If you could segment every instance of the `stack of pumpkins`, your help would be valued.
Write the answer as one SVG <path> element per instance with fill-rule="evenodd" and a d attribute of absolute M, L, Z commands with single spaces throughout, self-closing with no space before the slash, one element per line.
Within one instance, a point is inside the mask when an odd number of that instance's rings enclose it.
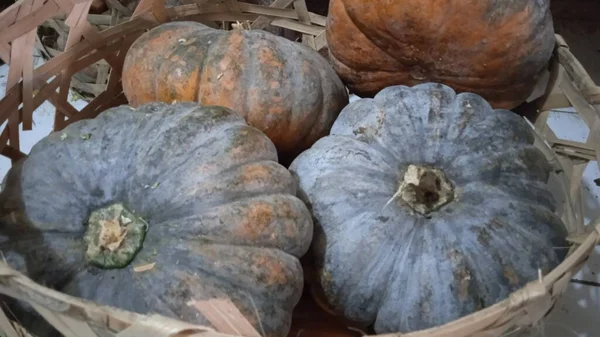
<path fill-rule="evenodd" d="M 10 169 L 1 195 L 4 239 L 0 247 L 9 263 L 43 285 L 95 302 L 142 313 L 153 312 L 199 324 L 210 324 L 187 302 L 228 296 L 259 332 L 268 337 L 286 337 L 306 280 L 326 309 L 368 331 L 377 333 L 414 331 L 440 325 L 490 306 L 559 264 L 563 258 L 553 247 L 565 245 L 566 233 L 546 184 L 551 167 L 534 145 L 533 130 L 512 109 L 525 101 L 552 54 L 554 39 L 548 0 L 474 1 L 397 0 L 393 1 L 331 0 L 327 24 L 330 62 L 304 45 L 264 31 L 238 29 L 231 31 L 216 30 L 195 22 L 167 22 L 143 34 L 128 51 L 123 70 L 123 86 L 130 105 L 109 109 L 94 119 L 77 122 L 40 140 L 27 158 Z M 363 98 L 350 103 L 347 88 Z M 38 329 L 38 336 L 48 335 L 48 330 Z"/>

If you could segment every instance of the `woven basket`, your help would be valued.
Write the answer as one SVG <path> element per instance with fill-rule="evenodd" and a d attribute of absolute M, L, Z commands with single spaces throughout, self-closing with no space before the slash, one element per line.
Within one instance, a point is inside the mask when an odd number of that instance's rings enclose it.
<path fill-rule="evenodd" d="M 131 17 L 105 25 L 92 24 L 87 16 L 92 0 L 21 0 L 0 13 L 0 58 L 10 66 L 6 94 L 0 102 L 0 121 L 4 124 L 0 137 L 0 153 L 14 162 L 26 156 L 19 149 L 19 129 L 31 131 L 33 111 L 48 100 L 56 109 L 54 131 L 60 130 L 70 123 L 95 116 L 108 108 L 127 103 L 121 87 L 120 75 L 125 53 L 135 39 L 147 30 L 161 23 L 176 20 L 193 20 L 214 26 L 224 22 L 245 22 L 253 28 L 282 27 L 301 33 L 303 43 L 317 50 L 326 48 L 324 29 L 325 17 L 308 12 L 304 0 L 275 0 L 270 8 L 231 0 L 197 0 L 193 3 L 169 8 L 164 7 L 165 0 L 141 0 Z M 581 188 L 581 181 L 585 167 L 591 161 L 600 159 L 600 88 L 594 84 L 561 37 L 557 36 L 556 48 L 547 74 L 540 83 L 533 100 L 521 107 L 537 134 L 536 144 L 555 167 L 550 183 L 559 206 L 557 211 L 568 229 L 572 245 L 566 260 L 550 273 L 527 285 L 500 303 L 439 327 L 402 335 L 408 337 L 485 337 L 516 336 L 540 323 L 567 288 L 572 276 L 580 269 L 600 241 L 600 218 L 585 226 Z M 121 337 L 232 336 L 260 336 L 228 300 L 195 301 L 192 297 L 188 303 L 198 309 L 211 323 L 211 327 L 199 326 L 160 316 L 139 314 L 99 305 L 57 292 L 37 284 L 0 261 L 0 293 L 29 303 L 62 334 L 68 337 L 94 337 L 117 336 Z M 550 109 L 574 107 L 591 130 L 586 144 L 558 139 L 547 124 Z M 64 51 L 53 52 L 46 63 L 33 69 L 33 54 L 38 45 L 37 28 L 53 19 L 62 18 L 69 29 Z M 104 65 L 106 81 L 97 81 L 95 97 L 80 112 L 66 100 L 74 74 L 94 64 Z M 9 314 L 0 310 L 0 329 L 6 337 L 25 336 L 29 335 Z M 291 336 L 298 336 L 304 328 L 303 323 L 311 320 L 295 316 Z M 320 334 L 314 330 L 306 335 L 334 336 L 339 334 Z M 320 311 L 321 320 L 328 314 Z M 402 334 L 380 335 L 392 337 Z"/>

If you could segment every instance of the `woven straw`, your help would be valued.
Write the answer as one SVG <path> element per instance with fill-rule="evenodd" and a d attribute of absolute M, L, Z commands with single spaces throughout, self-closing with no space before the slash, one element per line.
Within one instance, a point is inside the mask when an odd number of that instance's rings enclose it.
<path fill-rule="evenodd" d="M 80 0 L 22 0 L 0 13 L 0 58 L 10 66 L 5 97 L 0 102 L 0 122 L 6 123 L 0 135 L 0 153 L 14 161 L 26 156 L 19 148 L 19 126 L 25 131 L 32 129 L 32 112 L 47 100 L 56 108 L 54 131 L 60 130 L 70 123 L 95 116 L 106 109 L 126 102 L 120 82 L 121 69 L 125 53 L 134 40 L 147 30 L 161 23 L 176 20 L 194 20 L 215 26 L 219 22 L 245 22 L 255 29 L 262 29 L 269 25 L 286 28 L 303 34 L 302 42 L 317 50 L 327 47 L 324 33 L 325 17 L 308 12 L 304 0 L 275 0 L 270 8 L 231 0 L 185 0 L 186 5 L 166 8 L 163 0 L 142 0 L 131 16 L 109 21 L 106 25 L 93 21 L 99 18 L 87 15 L 92 1 Z M 536 144 L 555 167 L 550 183 L 559 206 L 557 211 L 567 227 L 573 245 L 566 260 L 550 273 L 527 285 L 500 303 L 439 327 L 407 334 L 389 334 L 380 336 L 427 337 L 500 337 L 514 331 L 525 330 L 537 324 L 549 313 L 557 299 L 566 291 L 570 280 L 586 261 L 600 240 L 600 219 L 584 224 L 581 180 L 588 162 L 600 159 L 600 89 L 590 78 L 558 34 L 555 52 L 546 77 L 539 83 L 536 98 L 525 107 L 529 110 L 528 118 L 538 137 Z M 29 303 L 65 337 L 117 337 L 236 336 L 259 336 L 229 300 L 197 301 L 191 298 L 187 304 L 196 308 L 211 322 L 212 327 L 199 326 L 156 315 L 143 315 L 99 305 L 57 292 L 37 284 L 0 261 L 0 293 Z M 590 135 L 585 143 L 558 139 L 547 124 L 550 109 L 574 107 L 590 129 Z M 40 43 L 36 36 L 36 28 L 52 19 L 61 19 L 69 29 L 64 51 L 52 51 L 50 60 L 37 68 L 33 69 L 33 53 Z M 75 73 L 94 64 L 105 65 L 105 81 L 96 81 L 96 97 L 79 112 L 66 99 Z M 29 336 L 13 319 L 11 315 L 0 310 L 0 328 L 7 337 Z"/>

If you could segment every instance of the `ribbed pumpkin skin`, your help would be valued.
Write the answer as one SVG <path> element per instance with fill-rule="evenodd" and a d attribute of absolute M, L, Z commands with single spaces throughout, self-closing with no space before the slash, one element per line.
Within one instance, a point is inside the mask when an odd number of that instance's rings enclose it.
<path fill-rule="evenodd" d="M 532 130 L 524 120 L 510 111 L 493 109 L 479 96 L 468 93 L 456 94 L 451 88 L 438 84 L 423 84 L 412 87 L 400 86 L 387 87 L 375 96 L 350 103 L 340 114 L 329 135 L 296 158 L 289 168 L 298 183 L 300 196 L 313 212 L 315 229 L 311 254 L 315 256 L 315 281 L 331 308 L 351 320 L 367 325 L 373 324 L 377 333 L 414 331 L 443 324 L 498 302 L 528 282 L 538 279 L 538 268 L 545 274 L 555 267 L 564 256 L 557 256 L 554 247 L 565 246 L 566 231 L 559 217 L 554 214 L 555 203 L 547 187 L 550 167 L 544 156 L 533 144 Z M 454 200 L 425 217 L 414 211 L 396 195 L 410 164 L 441 169 L 454 187 Z"/>
<path fill-rule="evenodd" d="M 303 276 L 299 258 L 308 250 L 312 235 L 312 221 L 308 209 L 296 196 L 295 184 L 289 172 L 277 162 L 276 149 L 265 135 L 247 124 L 238 114 L 221 107 L 201 107 L 196 103 L 151 103 L 134 110 L 126 105 L 107 110 L 94 119 L 73 123 L 62 131 L 51 134 L 34 146 L 28 158 L 10 170 L 0 198 L 3 204 L 0 248 L 10 265 L 24 272 L 39 283 L 66 293 L 103 304 L 143 313 L 153 312 L 195 323 L 210 325 L 197 310 L 187 305 L 188 301 L 229 296 L 259 332 L 263 328 L 267 336 L 286 336 L 290 326 L 292 310 L 299 300 L 303 289 Z M 142 249 L 124 269 L 102 269 L 84 264 L 85 245 L 82 239 L 90 211 L 120 201 L 149 224 Z M 150 271 L 135 272 L 132 267 L 156 263 Z M 50 333 L 41 329 L 42 336 Z"/>
<path fill-rule="evenodd" d="M 123 87 L 130 104 L 134 106 L 152 101 L 196 101 L 203 104 L 226 106 L 241 114 L 249 124 L 264 132 L 275 144 L 281 155 L 293 157 L 327 134 L 339 112 L 348 102 L 347 90 L 329 63 L 315 51 L 302 45 L 260 30 L 236 30 L 232 31 L 216 30 L 196 22 L 173 22 L 161 25 L 141 36 L 132 46 L 125 59 L 123 73 Z"/>
<path fill-rule="evenodd" d="M 399 0 L 393 1 L 331 0 L 326 33 L 332 65 L 351 91 L 362 97 L 371 97 L 384 88 L 393 85 L 414 85 L 427 82 L 443 83 L 460 92 L 471 92 L 481 95 L 495 108 L 512 109 L 525 101 L 532 91 L 541 72 L 547 65 L 555 44 L 553 25 L 548 0 L 485 0 L 475 1 L 453 0 Z"/>

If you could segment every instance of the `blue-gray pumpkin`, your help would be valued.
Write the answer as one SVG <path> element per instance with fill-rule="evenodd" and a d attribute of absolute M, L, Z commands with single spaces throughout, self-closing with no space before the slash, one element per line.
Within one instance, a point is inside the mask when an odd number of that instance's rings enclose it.
<path fill-rule="evenodd" d="M 354 101 L 342 111 L 328 136 L 321 139 L 295 159 L 290 168 L 298 183 L 300 196 L 312 210 L 315 226 L 311 255 L 315 258 L 315 282 L 329 307 L 349 319 L 371 327 L 378 333 L 415 331 L 443 324 L 499 302 L 527 283 L 538 278 L 538 269 L 546 274 L 562 260 L 555 247 L 565 247 L 566 230 L 561 220 L 555 213 L 555 204 L 547 185 L 551 168 L 546 158 L 534 145 L 534 133 L 525 120 L 508 110 L 493 110 L 483 97 L 470 93 L 457 94 L 451 88 L 440 84 L 427 83 L 412 87 L 394 86 L 382 90 L 374 97 Z"/>
<path fill-rule="evenodd" d="M 303 274 L 299 259 L 309 248 L 313 230 L 310 212 L 296 195 L 296 186 L 289 171 L 277 163 L 277 152 L 273 143 L 259 130 L 246 124 L 243 118 L 228 108 L 212 106 L 202 107 L 196 103 L 149 103 L 134 110 L 126 105 L 107 110 L 94 119 L 75 122 L 59 132 L 52 133 L 34 146 L 29 156 L 10 170 L 0 196 L 1 206 L 0 249 L 10 265 L 41 284 L 84 299 L 140 313 L 156 313 L 194 323 L 211 325 L 188 301 L 229 297 L 256 329 L 267 336 L 285 337 L 290 327 L 292 312 L 299 300 L 303 289 Z M 32 323 L 38 335 L 48 336 L 49 330 Z"/>

